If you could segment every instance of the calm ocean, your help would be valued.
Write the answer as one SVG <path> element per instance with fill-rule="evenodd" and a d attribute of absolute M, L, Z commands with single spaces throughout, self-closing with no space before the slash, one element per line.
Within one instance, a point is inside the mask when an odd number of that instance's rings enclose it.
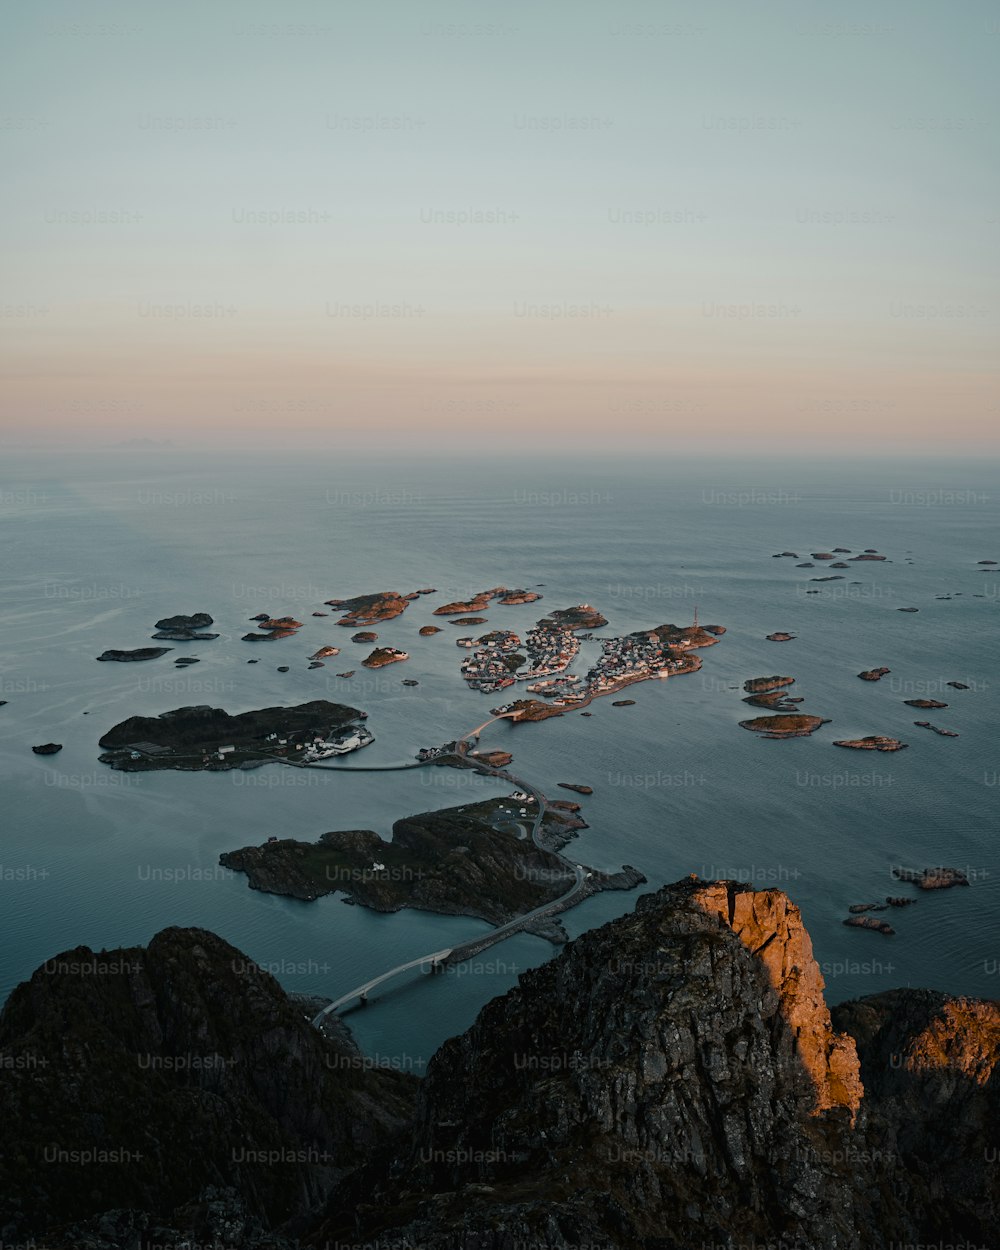
<path fill-rule="evenodd" d="M 326 697 L 367 709 L 376 740 L 363 762 L 394 762 L 476 725 L 497 698 L 465 690 L 450 622 L 437 637 L 417 637 L 436 605 L 493 585 L 544 586 L 541 604 L 488 610 L 489 624 L 523 630 L 547 609 L 591 602 L 618 632 L 698 617 L 728 629 L 697 675 L 635 687 L 633 708 L 596 701 L 592 715 L 487 731 L 483 745 L 511 748 L 515 770 L 553 792 L 557 781 L 590 783 L 586 829 L 567 853 L 599 869 L 636 864 L 655 887 L 691 872 L 781 886 L 802 908 L 833 1002 L 907 983 L 994 998 L 1000 985 L 1000 854 L 995 833 L 1000 761 L 996 728 L 1000 568 L 976 563 L 1000 557 L 997 464 L 664 461 L 535 463 L 347 460 L 319 453 L 252 458 L 112 450 L 77 454 L 9 453 L 0 471 L 2 623 L 0 647 L 0 771 L 4 793 L 0 859 L 0 997 L 58 951 L 143 943 L 168 924 L 209 927 L 275 973 L 287 989 L 336 995 L 395 964 L 487 928 L 475 920 L 407 911 L 383 917 L 331 897 L 309 905 L 249 891 L 245 878 L 216 868 L 220 852 L 277 835 L 311 839 L 332 828 L 372 828 L 387 836 L 396 818 L 498 792 L 498 783 L 441 770 L 350 776 L 267 768 L 247 774 L 115 774 L 97 763 L 99 736 L 126 716 L 205 702 L 234 711 Z M 400 982 L 349 1021 L 367 1052 L 421 1072 L 425 1057 L 554 948 L 522 935 L 435 980 Z M 331 597 L 429 586 L 439 589 L 378 630 L 381 643 L 406 647 L 410 663 L 368 674 L 348 630 L 309 614 Z M 743 680 L 773 673 L 794 675 L 804 711 L 831 718 L 812 738 L 772 743 L 741 730 Z M 920 896 L 916 906 L 891 914 L 895 938 L 844 928 L 847 905 L 914 890 L 893 881 L 892 867 L 961 866 L 973 887 Z M 161 615 L 209 611 L 220 639 L 176 645 L 171 655 L 142 665 L 95 663 L 103 649 L 145 646 Z M 771 554 L 827 550 L 877 548 L 888 562 L 852 564 L 837 583 Z M 303 619 L 299 636 L 252 649 L 239 638 L 257 611 Z M 564 917 L 573 935 L 632 908 L 636 894 L 602 894 Z M 836 750 L 831 740 L 870 733 L 900 735 L 910 749 L 890 755 Z M 343 649 L 325 668 L 307 671 L 307 655 L 328 642 Z M 884 664 L 893 671 L 880 684 L 859 682 L 857 671 Z M 902 702 L 925 695 L 950 705 L 924 714 Z M 962 735 L 949 740 L 912 725 L 925 717 Z M 65 744 L 57 757 L 35 757 L 30 745 L 51 740 Z M 798 635 L 785 645 L 764 640 L 775 629 Z M 189 653 L 202 661 L 184 672 L 171 661 Z"/>

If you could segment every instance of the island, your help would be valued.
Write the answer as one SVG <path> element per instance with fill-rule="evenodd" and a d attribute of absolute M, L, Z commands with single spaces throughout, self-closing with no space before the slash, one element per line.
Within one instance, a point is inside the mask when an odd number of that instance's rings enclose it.
<path fill-rule="evenodd" d="M 894 935 L 896 931 L 888 922 L 876 919 L 872 917 L 854 915 L 842 921 L 844 925 L 872 930 L 885 935 Z"/>
<path fill-rule="evenodd" d="M 823 724 L 829 723 L 829 718 L 800 714 L 781 714 L 770 716 L 763 716 L 739 722 L 740 727 L 759 734 L 768 739 L 783 739 L 809 736 Z"/>
<path fill-rule="evenodd" d="M 412 601 L 413 595 L 404 596 L 394 591 L 382 591 L 346 599 L 332 599 L 325 601 L 327 605 L 342 610 L 345 614 L 336 624 L 354 628 L 358 626 L 368 625 L 392 619 L 402 614 Z"/>
<path fill-rule="evenodd" d="M 538 628 L 555 627 L 572 631 L 598 629 L 608 624 L 607 620 L 599 611 L 588 604 L 582 604 L 565 609 L 553 611 L 549 616 L 538 622 Z M 671 626 L 666 628 L 675 628 Z"/>
<path fill-rule="evenodd" d="M 336 655 L 340 653 L 340 649 L 334 646 L 327 645 L 320 648 L 308 658 L 313 661 L 318 661 Z"/>
<path fill-rule="evenodd" d="M 936 709 L 943 709 L 948 707 L 947 703 L 933 699 L 919 698 L 920 699 L 903 700 L 905 705 L 925 710 Z"/>
<path fill-rule="evenodd" d="M 775 711 L 794 711 L 796 705 L 803 701 L 801 697 L 791 697 L 784 693 L 784 688 L 794 683 L 794 677 L 776 676 L 756 678 L 745 681 L 743 688 L 749 694 L 742 700 L 746 703 Z"/>
<path fill-rule="evenodd" d="M 520 835 L 525 804 L 514 798 L 496 798 L 408 817 L 395 821 L 390 842 L 369 829 L 326 832 L 315 842 L 281 839 L 221 854 L 220 865 L 246 874 L 251 888 L 310 901 L 339 891 L 352 901 L 380 912 L 394 912 L 406 907 L 449 915 L 469 915 L 500 926 L 550 903 L 556 911 L 561 900 L 569 907 L 602 890 L 632 890 L 646 878 L 628 865 L 614 875 L 576 864 Z M 523 927 L 558 944 L 566 940 L 566 933 L 545 914 Z M 549 810 L 543 822 L 559 840 L 567 817 Z"/>
<path fill-rule="evenodd" d="M 190 615 L 180 614 L 158 620 L 153 627 L 158 631 L 151 636 L 156 640 L 174 641 L 211 640 L 218 638 L 219 634 L 200 632 L 214 623 L 213 619 L 208 613 L 200 612 Z"/>
<path fill-rule="evenodd" d="M 556 784 L 562 788 L 584 795 L 589 795 L 593 794 L 593 787 L 583 784 L 567 783 L 561 782 Z"/>
<path fill-rule="evenodd" d="M 98 661 L 133 662 L 151 660 L 166 654 L 174 648 L 168 647 L 146 647 L 130 650 L 116 650 L 112 649 L 104 651 L 100 656 L 96 657 Z"/>
<path fill-rule="evenodd" d="M 777 642 L 782 642 L 792 640 L 794 640 L 796 636 L 790 633 L 778 631 L 766 636 L 766 640 Z"/>
<path fill-rule="evenodd" d="M 538 600 L 544 597 L 536 592 L 524 589 L 514 589 L 507 591 L 499 596 L 497 601 L 500 605 L 509 606 L 513 606 L 530 603 Z"/>
<path fill-rule="evenodd" d="M 265 615 L 252 618 L 258 621 L 258 632 L 245 634 L 242 640 L 255 642 L 265 640 L 275 640 L 286 637 L 294 636 L 302 626 L 302 622 L 288 616 L 279 618 L 271 618 Z"/>
<path fill-rule="evenodd" d="M 536 699 L 520 699 L 490 710 L 493 715 L 508 717 L 513 723 L 524 722 L 536 722 L 555 716 L 562 715 L 564 709 L 558 705 L 548 704 Z"/>
<path fill-rule="evenodd" d="M 378 640 L 378 636 L 377 632 L 371 631 L 359 631 L 352 635 L 351 641 L 357 643 L 370 643 Z"/>
<path fill-rule="evenodd" d="M 98 744 L 105 750 L 99 761 L 121 771 L 145 771 L 168 769 L 191 771 L 216 771 L 254 767 L 273 762 L 292 762 L 327 746 L 333 748 L 356 737 L 363 746 L 359 724 L 367 714 L 352 707 L 318 700 L 296 706 L 267 708 L 231 715 L 223 710 L 204 705 L 179 708 L 154 716 L 132 716 L 103 734 Z"/>
<path fill-rule="evenodd" d="M 957 732 L 938 727 L 927 721 L 915 721 L 914 725 L 918 727 L 923 727 L 941 736 L 956 738 L 960 736 Z"/>
<path fill-rule="evenodd" d="M 376 669 L 394 663 L 409 660 L 409 654 L 397 648 L 389 647 L 380 647 L 374 649 L 367 658 L 362 661 L 363 666 L 372 669 Z"/>
<path fill-rule="evenodd" d="M 467 601 L 457 600 L 439 606 L 433 610 L 435 615 L 448 615 L 459 616 L 483 611 L 487 608 L 491 600 L 507 590 L 503 587 L 499 587 L 473 594 Z"/>
<path fill-rule="evenodd" d="M 856 562 L 875 561 L 885 561 L 887 557 L 870 550 L 866 550 L 864 553 L 851 557 L 851 560 Z"/>
<path fill-rule="evenodd" d="M 717 644 L 719 626 L 710 631 L 697 625 L 680 627 L 669 623 L 620 637 L 600 639 L 601 653 L 584 677 L 566 672 L 579 652 L 581 640 L 574 635 L 605 620 L 594 608 L 587 604 L 555 612 L 539 621 L 526 635 L 523 643 L 513 631 L 499 630 L 479 637 L 476 650 L 461 662 L 462 676 L 472 688 L 491 694 L 520 681 L 528 681 L 527 691 L 553 701 L 554 706 L 581 709 L 597 697 L 619 691 L 636 682 L 693 672 L 701 667 L 701 659 L 689 652 Z M 460 637 L 458 645 L 471 649 L 474 640 Z"/>
<path fill-rule="evenodd" d="M 878 681 L 884 676 L 889 674 L 892 671 L 887 667 L 879 667 L 858 673 L 858 677 L 863 680 L 871 682 Z"/>
<path fill-rule="evenodd" d="M 957 681 L 947 681 L 946 686 L 959 690 L 967 690 L 970 688 L 968 684 Z"/>
<path fill-rule="evenodd" d="M 906 748 L 906 744 L 897 739 L 883 735 L 869 735 L 858 739 L 834 741 L 833 745 L 844 748 L 860 750 L 875 750 L 884 752 L 895 751 Z"/>
<path fill-rule="evenodd" d="M 438 633 L 442 632 L 440 628 L 432 625 L 428 625 L 420 628 L 419 633 L 420 636 L 427 637 L 432 636 Z"/>
<path fill-rule="evenodd" d="M 57 753 L 62 750 L 62 744 L 51 742 L 46 744 L 35 745 L 31 748 L 34 753 L 38 755 L 51 755 Z"/>
<path fill-rule="evenodd" d="M 950 888 L 956 886 L 970 886 L 968 876 L 960 869 L 939 866 L 918 871 L 901 868 L 892 868 L 893 878 L 914 884 L 921 890 L 934 890 Z"/>

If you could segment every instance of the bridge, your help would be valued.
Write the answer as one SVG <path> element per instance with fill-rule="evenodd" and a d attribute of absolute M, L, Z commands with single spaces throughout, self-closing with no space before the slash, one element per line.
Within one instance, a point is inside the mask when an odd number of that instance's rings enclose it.
<path fill-rule="evenodd" d="M 563 895 L 466 942 L 409 960 L 366 982 L 328 1004 L 313 1018 L 312 1023 L 319 1028 L 323 1018 L 356 1000 L 366 1006 L 369 993 L 377 987 L 412 969 L 429 966 L 432 973 L 446 965 L 463 962 L 541 918 L 556 914 L 573 905 L 580 894 L 586 893 L 588 876 L 579 864 L 573 866 L 575 882 Z M 476 771 L 514 784 L 534 797 L 537 807 L 529 835 L 535 845 L 542 850 L 541 830 L 549 805 L 548 799 L 538 787 L 502 769 L 495 768 L 460 751 L 462 758 Z M 441 757 L 425 761 L 412 761 L 397 765 L 363 766 L 347 769 L 319 763 L 294 763 L 297 768 L 328 768 L 332 771 L 384 771 L 423 767 Z M 457 741 L 477 740 L 487 726 L 499 720 L 516 718 L 516 713 L 506 712 L 492 717 Z"/>
<path fill-rule="evenodd" d="M 401 964 L 353 989 L 324 1007 L 312 1020 L 313 1025 L 318 1027 L 326 1016 L 357 999 L 361 1005 L 366 1005 L 370 990 L 414 968 L 430 965 L 431 972 L 435 972 L 445 965 L 463 962 L 540 918 L 563 910 L 572 905 L 576 896 L 585 890 L 587 875 L 580 865 L 574 865 L 574 884 L 563 895 L 466 942 L 425 955 Z"/>
<path fill-rule="evenodd" d="M 444 948 L 443 950 L 427 955 L 403 964 L 369 981 L 324 1007 L 313 1019 L 312 1023 L 318 1027 L 324 1017 L 357 997 L 363 1005 L 367 1000 L 368 993 L 378 985 L 412 968 L 430 963 L 432 971 L 436 971 L 446 957 L 451 954 L 453 948 Z"/>

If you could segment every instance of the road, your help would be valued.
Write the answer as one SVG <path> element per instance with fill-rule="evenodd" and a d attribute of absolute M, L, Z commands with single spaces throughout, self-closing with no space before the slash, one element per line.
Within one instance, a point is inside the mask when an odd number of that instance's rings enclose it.
<path fill-rule="evenodd" d="M 370 980 L 327 1005 L 313 1019 L 313 1024 L 318 1026 L 324 1017 L 356 999 L 367 1002 L 367 995 L 374 988 L 413 968 L 429 964 L 432 969 L 446 963 L 457 963 L 469 958 L 538 920 L 556 914 L 570 906 L 585 888 L 588 876 L 581 865 L 573 864 L 575 882 L 563 895 L 466 942 L 407 961 Z M 546 850 L 541 841 L 541 831 L 550 803 L 539 788 L 501 768 L 495 768 L 460 751 L 459 756 L 476 771 L 511 783 L 533 795 L 537 808 L 530 832 L 534 846 Z M 435 760 L 348 769 L 317 763 L 288 763 L 292 766 L 306 768 L 326 768 L 331 771 L 384 771 L 423 767 Z M 512 714 L 506 713 L 492 718 L 457 741 L 477 740 L 482 730 L 497 720 L 510 718 Z"/>
<path fill-rule="evenodd" d="M 413 968 L 429 964 L 433 969 L 444 964 L 461 962 L 502 940 L 536 920 L 562 910 L 571 905 L 575 897 L 585 887 L 587 876 L 581 865 L 574 865 L 575 882 L 569 890 L 558 898 L 511 920 L 487 933 L 481 934 L 467 942 L 410 960 L 370 980 L 327 1005 L 313 1018 L 312 1023 L 318 1027 L 324 1017 L 355 999 L 366 1001 L 368 993 L 377 986 Z"/>

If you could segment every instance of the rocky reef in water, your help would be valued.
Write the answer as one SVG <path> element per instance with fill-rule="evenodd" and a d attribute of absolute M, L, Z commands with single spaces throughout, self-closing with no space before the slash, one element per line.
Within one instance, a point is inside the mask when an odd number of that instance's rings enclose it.
<path fill-rule="evenodd" d="M 996 1250 L 1000 1220 L 1000 1004 L 915 989 L 892 990 L 827 1010 L 823 980 L 798 908 L 781 891 L 691 878 L 640 898 L 633 913 L 586 933 L 484 1008 L 470 1029 L 441 1046 L 414 1096 L 414 1080 L 365 1063 L 342 1032 L 324 1038 L 273 980 L 221 940 L 201 930 L 166 930 L 143 949 L 95 954 L 84 947 L 60 957 L 15 991 L 0 1018 L 0 1052 L 24 1062 L 0 1065 L 0 1226 L 9 1242 L 36 1238 L 50 1250 L 136 1247 L 140 1228 L 176 1245 L 181 1235 L 207 1243 L 223 1211 L 231 1214 L 223 1244 L 236 1250 L 339 1247 L 511 1250 L 515 1247 L 688 1250 L 693 1247 L 794 1246 L 807 1250 L 888 1250 L 905 1245 L 964 1244 Z M 144 1158 L 106 1170 L 46 1158 L 53 1141 L 78 1152 L 135 1146 Z M 219 1057 L 199 1068 L 165 1063 L 186 1056 Z M 79 964 L 106 964 L 106 971 L 83 976 Z M 246 1162 L 248 1148 L 271 1163 Z"/>

